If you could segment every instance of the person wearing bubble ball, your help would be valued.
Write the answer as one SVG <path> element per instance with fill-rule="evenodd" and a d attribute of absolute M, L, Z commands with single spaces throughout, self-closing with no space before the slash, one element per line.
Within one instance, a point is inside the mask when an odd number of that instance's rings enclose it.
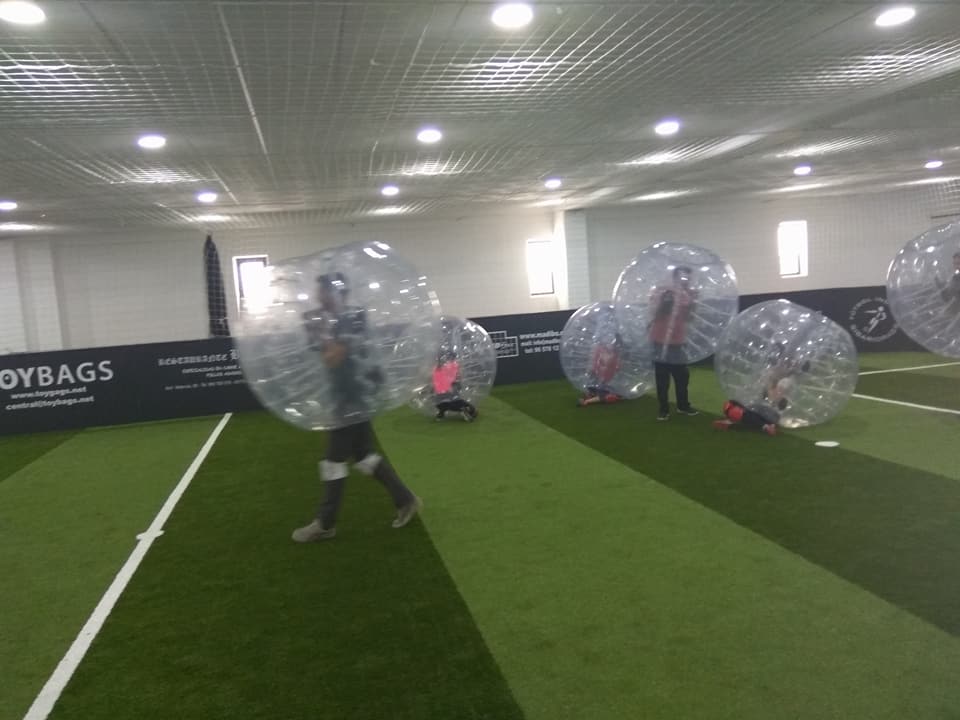
<path fill-rule="evenodd" d="M 434 370 L 432 379 L 435 396 L 435 404 L 437 409 L 436 420 L 443 420 L 447 412 L 458 412 L 465 421 L 470 422 L 477 418 L 478 412 L 475 406 L 464 399 L 459 395 L 461 387 L 459 380 L 460 367 L 453 352 L 448 350 L 441 350 L 437 365 Z"/>
<path fill-rule="evenodd" d="M 942 281 L 939 276 L 935 276 L 935 281 L 939 290 L 941 297 L 945 303 L 948 303 L 953 310 L 960 311 L 960 249 L 953 254 L 953 270 L 952 274 L 947 282 Z"/>
<path fill-rule="evenodd" d="M 692 268 L 685 266 L 679 266 L 673 269 L 671 287 L 656 292 L 653 298 L 654 316 L 650 325 L 649 336 L 654 345 L 656 390 L 659 406 L 658 421 L 669 420 L 669 392 L 671 376 L 675 386 L 677 410 L 682 415 L 695 416 L 699 412 L 691 406 L 688 395 L 690 372 L 685 362 L 684 345 L 686 341 L 687 325 L 696 303 L 697 291 L 691 288 Z"/>
<path fill-rule="evenodd" d="M 623 340 L 617 332 L 610 343 L 598 343 L 593 352 L 591 372 L 591 385 L 587 387 L 583 396 L 578 401 L 578 406 L 583 406 L 600 403 L 614 403 L 620 401 L 621 397 L 608 388 L 621 367 L 620 352 Z"/>
<path fill-rule="evenodd" d="M 336 522 L 349 472 L 348 461 L 352 458 L 356 469 L 377 479 L 389 493 L 397 512 L 392 524 L 395 529 L 407 525 L 422 507 L 422 502 L 401 480 L 386 458 L 376 452 L 376 440 L 371 421 L 365 419 L 383 380 L 382 372 L 366 349 L 366 309 L 348 306 L 349 289 L 346 277 L 340 272 L 323 274 L 317 278 L 319 308 L 304 314 L 305 328 L 313 348 L 329 371 L 331 400 L 342 418 L 356 417 L 358 421 L 328 432 L 327 454 L 320 464 L 321 477 L 324 482 L 323 497 L 314 520 L 293 532 L 293 540 L 302 543 L 331 539 L 336 536 Z"/>

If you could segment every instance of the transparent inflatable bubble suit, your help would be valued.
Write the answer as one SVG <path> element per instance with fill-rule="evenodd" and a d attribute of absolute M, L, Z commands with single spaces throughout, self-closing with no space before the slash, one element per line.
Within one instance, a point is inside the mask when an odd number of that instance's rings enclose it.
<path fill-rule="evenodd" d="M 613 303 L 597 302 L 582 307 L 570 317 L 561 334 L 560 347 L 560 361 L 567 379 L 580 391 L 607 391 L 628 399 L 639 397 L 653 385 L 653 346 L 647 342 L 632 344 L 625 340 L 619 326 Z"/>
<path fill-rule="evenodd" d="M 784 427 L 794 428 L 820 424 L 832 419 L 845 407 L 857 383 L 858 371 L 857 351 L 849 333 L 838 324 L 819 313 L 783 299 L 756 304 L 742 312 L 728 325 L 721 338 L 714 360 L 716 374 L 727 397 L 737 401 Z"/>
<path fill-rule="evenodd" d="M 404 404 L 430 377 L 439 341 L 440 303 L 426 278 L 383 242 L 352 243 L 312 255 L 282 261 L 266 269 L 262 281 L 247 289 L 247 304 L 240 316 L 236 340 L 240 365 L 254 394 L 266 408 L 289 423 L 306 430 L 329 430 L 368 420 L 380 413 Z"/>
<path fill-rule="evenodd" d="M 712 355 L 723 330 L 738 311 L 738 292 L 736 278 L 733 268 L 713 252 L 693 245 L 658 243 L 641 251 L 621 273 L 614 290 L 614 306 L 625 338 L 635 347 L 645 342 L 653 343 L 654 359 L 659 362 L 678 364 L 694 363 Z"/>
<path fill-rule="evenodd" d="M 896 322 L 913 340 L 932 352 L 954 358 L 960 358 L 960 220 L 931 230 L 906 244 L 893 259 L 887 274 L 887 298 Z"/>
<path fill-rule="evenodd" d="M 419 388 L 411 401 L 412 407 L 432 417 L 437 411 L 437 403 L 444 400 L 461 399 L 475 406 L 489 395 L 495 380 L 497 368 L 497 358 L 494 343 L 485 329 L 471 320 L 445 316 L 441 320 L 440 343 L 433 356 L 433 370 L 439 371 L 437 382 L 443 383 L 443 387 L 435 386 L 433 379 Z"/>

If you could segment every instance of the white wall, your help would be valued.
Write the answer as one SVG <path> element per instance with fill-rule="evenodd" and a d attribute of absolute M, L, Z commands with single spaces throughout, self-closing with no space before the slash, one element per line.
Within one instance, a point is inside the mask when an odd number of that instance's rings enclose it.
<path fill-rule="evenodd" d="M 0 354 L 25 351 L 27 347 L 25 328 L 22 319 L 22 308 L 19 277 L 17 273 L 15 245 L 14 241 L 1 241 L 0 246 Z"/>
<path fill-rule="evenodd" d="M 930 219 L 937 210 L 948 211 L 947 205 L 938 208 L 935 196 L 906 193 L 809 199 L 778 199 L 774 201 L 749 201 L 670 208 L 648 204 L 587 211 L 587 227 L 590 240 L 590 285 L 592 300 L 609 298 L 620 271 L 639 250 L 657 241 L 687 242 L 712 249 L 734 267 L 742 294 L 885 284 L 886 270 L 895 253 L 910 239 L 944 220 Z M 777 225 L 786 220 L 808 221 L 809 277 L 785 279 L 778 277 Z"/>
<path fill-rule="evenodd" d="M 4 296 L 4 277 L 12 284 L 14 297 L 25 283 L 32 289 L 26 315 L 36 329 L 29 349 L 49 349 L 54 326 L 46 311 L 53 310 L 64 349 L 202 338 L 208 335 L 205 285 L 202 262 L 203 230 L 170 233 L 74 235 L 57 238 L 17 240 L 18 246 L 53 244 L 52 259 L 44 272 L 39 252 L 30 254 L 34 261 L 23 266 L 19 280 L 15 271 L 0 272 L 0 301 Z M 554 236 L 553 215 L 545 212 L 438 221 L 396 219 L 352 225 L 340 225 L 260 231 L 213 231 L 220 255 L 231 316 L 236 314 L 232 260 L 235 255 L 266 254 L 275 261 L 362 239 L 376 239 L 388 242 L 432 279 L 446 314 L 473 317 L 558 309 L 557 297 L 530 297 L 526 272 L 526 239 Z M 18 336 L 10 340 L 21 350 L 27 341 Z M 25 333 L 25 322 L 4 323 Z M 55 298 L 45 291 L 55 278 Z M 13 268 L 0 255 L 0 267 Z M 19 305 L 11 317 L 22 315 Z"/>

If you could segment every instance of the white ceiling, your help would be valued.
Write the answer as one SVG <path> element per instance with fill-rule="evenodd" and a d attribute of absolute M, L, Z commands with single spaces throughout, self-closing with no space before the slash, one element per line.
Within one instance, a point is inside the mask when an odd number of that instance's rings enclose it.
<path fill-rule="evenodd" d="M 535 3 L 535 21 L 522 31 L 502 31 L 489 21 L 494 3 L 397 0 L 215 2 L 208 0 L 39 0 L 48 21 L 30 28 L 0 22 L 0 198 L 14 198 L 21 207 L 0 220 L 56 229 L 197 226 L 205 213 L 227 216 L 220 226 L 262 228 L 373 217 L 386 206 L 424 215 L 484 208 L 531 208 L 562 198 L 564 208 L 616 204 L 655 193 L 689 190 L 688 200 L 742 193 L 774 197 L 791 185 L 816 185 L 796 194 L 871 192 L 937 176 L 960 176 L 960 1 L 912 1 L 918 16 L 908 25 L 880 30 L 872 21 L 887 4 L 846 0 L 672 0 Z M 151 153 L 135 146 L 136 137 L 150 130 L 167 135 L 168 147 Z M 441 127 L 446 137 L 436 146 L 419 145 L 414 134 L 424 123 Z M 678 136 L 661 139 L 651 128 L 666 115 L 684 121 Z M 216 206 L 200 206 L 193 196 L 204 188 L 221 193 Z M 791 168 L 803 159 L 814 165 L 813 175 L 795 180 Z M 378 192 L 385 182 L 400 185 L 401 195 L 387 201 Z M 541 183 L 550 175 L 564 178 L 561 191 L 547 192 Z M 934 173 L 922 166 L 934 156 L 946 162 Z M 960 196 L 960 183 L 939 186 Z"/>

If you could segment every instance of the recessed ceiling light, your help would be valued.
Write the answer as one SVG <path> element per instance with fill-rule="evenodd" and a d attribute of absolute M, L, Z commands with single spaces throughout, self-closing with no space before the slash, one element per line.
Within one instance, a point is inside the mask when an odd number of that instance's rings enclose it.
<path fill-rule="evenodd" d="M 495 9 L 491 17 L 492 22 L 499 27 L 506 29 L 517 29 L 525 26 L 529 24 L 533 17 L 533 10 L 527 3 L 507 3 L 499 6 Z"/>
<path fill-rule="evenodd" d="M 6 223 L 0 223 L 0 231 L 27 231 L 37 229 L 37 226 L 33 225 L 11 222 Z"/>
<path fill-rule="evenodd" d="M 916 11 L 913 7 L 905 6 L 889 8 L 876 17 L 875 24 L 879 27 L 890 27 L 900 25 L 910 21 L 915 17 Z"/>
<path fill-rule="evenodd" d="M 0 5 L 0 19 L 11 23 L 27 25 L 32 25 L 44 22 L 46 17 L 44 11 L 39 7 L 33 3 L 22 0 L 4 0 Z"/>
<path fill-rule="evenodd" d="M 443 137 L 442 133 L 438 128 L 428 127 L 420 130 L 417 135 L 417 139 L 421 142 L 427 144 L 433 144 L 440 141 Z"/>
<path fill-rule="evenodd" d="M 942 167 L 944 163 L 940 160 L 931 160 L 926 163 L 924 167 L 930 170 L 938 169 Z"/>
<path fill-rule="evenodd" d="M 205 203 L 214 203 L 218 198 L 218 194 L 214 192 L 206 191 L 197 194 L 196 198 L 198 202 Z"/>
<path fill-rule="evenodd" d="M 676 134 L 680 128 L 680 121 L 673 119 L 665 119 L 658 123 L 654 128 L 656 133 L 661 136 L 668 136 Z"/>
<path fill-rule="evenodd" d="M 391 197 L 395 196 L 399 194 L 399 188 L 395 185 L 386 185 L 381 188 L 381 194 L 387 197 Z"/>
<path fill-rule="evenodd" d="M 678 197 L 690 194 L 693 191 L 685 190 L 677 190 L 675 191 L 666 191 L 656 192 L 636 197 L 634 200 L 639 201 L 653 201 Z"/>
<path fill-rule="evenodd" d="M 195 220 L 199 222 L 223 222 L 231 219 L 227 216 L 218 214 L 206 214 L 202 215 L 196 216 Z"/>
<path fill-rule="evenodd" d="M 151 134 L 149 135 L 145 135 L 138 138 L 137 143 L 141 148 L 148 149 L 158 149 L 163 148 L 166 144 L 166 138 L 161 135 Z"/>
<path fill-rule="evenodd" d="M 798 176 L 806 176 L 812 174 L 812 167 L 806 164 L 802 164 L 795 167 L 793 173 Z"/>
<path fill-rule="evenodd" d="M 559 189 L 562 185 L 562 180 L 558 178 L 548 178 L 544 183 L 545 188 L 550 190 L 554 190 Z"/>
<path fill-rule="evenodd" d="M 0 201 L 0 211 L 11 211 L 17 209 L 18 205 L 15 201 Z"/>

